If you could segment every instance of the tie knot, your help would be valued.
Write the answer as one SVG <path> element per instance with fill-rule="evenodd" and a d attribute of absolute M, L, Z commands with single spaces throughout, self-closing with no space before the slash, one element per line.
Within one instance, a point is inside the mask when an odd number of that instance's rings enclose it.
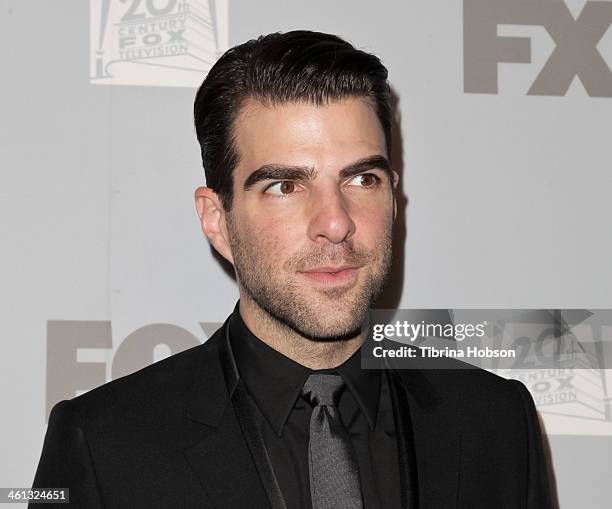
<path fill-rule="evenodd" d="M 308 377 L 303 387 L 302 392 L 303 397 L 314 406 L 319 405 L 336 406 L 338 402 L 345 384 L 341 376 L 328 374 L 313 374 Z"/>

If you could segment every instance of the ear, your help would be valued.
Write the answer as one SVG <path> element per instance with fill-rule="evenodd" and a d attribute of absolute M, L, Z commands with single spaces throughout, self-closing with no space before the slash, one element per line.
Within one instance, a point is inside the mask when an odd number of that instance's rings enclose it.
<path fill-rule="evenodd" d="M 206 187 L 198 187 L 195 192 L 195 203 L 201 226 L 203 232 L 216 250 L 227 260 L 234 265 L 226 222 L 226 212 L 217 193 L 210 188 Z"/>
<path fill-rule="evenodd" d="M 397 198 L 396 200 L 397 187 L 399 180 L 399 175 L 397 171 L 393 170 L 392 171 L 392 181 L 393 203 L 393 221 L 395 221 L 397 214 Z"/>

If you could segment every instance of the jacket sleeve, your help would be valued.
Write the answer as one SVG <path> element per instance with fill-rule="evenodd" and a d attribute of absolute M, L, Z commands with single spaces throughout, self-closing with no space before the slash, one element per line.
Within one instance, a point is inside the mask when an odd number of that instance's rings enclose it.
<path fill-rule="evenodd" d="M 78 412 L 68 400 L 57 403 L 51 412 L 40 459 L 33 483 L 33 488 L 69 488 L 69 504 L 45 504 L 45 507 L 58 508 L 76 507 L 86 509 L 103 509 L 93 463 L 84 430 L 81 424 Z M 31 504 L 27 507 L 36 508 L 39 504 Z"/>
<path fill-rule="evenodd" d="M 528 451 L 527 494 L 526 509 L 553 509 L 552 496 L 549 481 L 549 475 L 546 458 L 544 451 L 542 434 L 535 405 L 532 396 L 524 384 L 517 380 L 510 380 L 519 392 L 523 403 L 525 423 L 528 441 Z"/>

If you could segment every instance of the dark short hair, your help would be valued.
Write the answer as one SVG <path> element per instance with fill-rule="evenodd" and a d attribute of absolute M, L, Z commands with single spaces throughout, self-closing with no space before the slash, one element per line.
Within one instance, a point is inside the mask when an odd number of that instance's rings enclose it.
<path fill-rule="evenodd" d="M 348 42 L 334 35 L 310 31 L 299 30 L 283 33 L 272 33 L 236 46 L 225 52 L 213 66 L 199 88 L 194 101 L 194 119 L 207 185 L 219 195 L 225 210 L 230 211 L 232 204 L 233 172 L 238 163 L 238 155 L 234 145 L 233 124 L 245 99 L 254 98 L 265 104 L 280 104 L 288 102 L 306 101 L 317 105 L 350 97 L 364 97 L 369 99 L 380 121 L 386 140 L 387 156 L 391 158 L 391 130 L 392 118 L 387 70 L 376 56 L 357 49 Z"/>

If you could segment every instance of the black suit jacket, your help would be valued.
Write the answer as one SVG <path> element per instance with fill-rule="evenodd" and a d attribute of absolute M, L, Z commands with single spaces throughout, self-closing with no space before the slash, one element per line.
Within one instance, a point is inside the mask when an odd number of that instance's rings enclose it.
<path fill-rule="evenodd" d="M 52 410 L 33 487 L 70 488 L 70 507 L 98 509 L 173 508 L 267 509 L 280 506 L 274 499 L 274 481 L 252 441 L 231 395 L 245 394 L 239 382 L 228 371 L 227 320 L 208 341 L 75 398 L 57 403 Z M 404 501 L 411 509 L 547 509 L 551 507 L 540 431 L 533 401 L 524 384 L 496 376 L 482 370 L 389 370 L 397 424 L 400 433 L 398 446 Z"/>

